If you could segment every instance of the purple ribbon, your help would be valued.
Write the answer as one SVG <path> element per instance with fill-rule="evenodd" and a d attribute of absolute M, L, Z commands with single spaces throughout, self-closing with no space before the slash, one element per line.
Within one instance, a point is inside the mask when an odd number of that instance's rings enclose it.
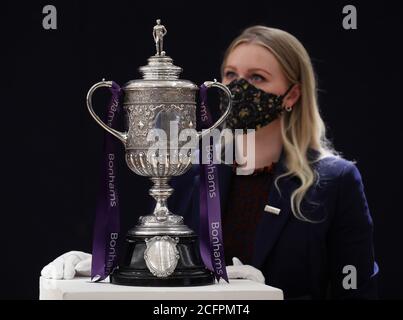
<path fill-rule="evenodd" d="M 105 132 L 104 139 L 104 150 L 100 177 L 101 177 L 96 209 L 96 215 L 93 239 L 92 258 L 91 280 L 96 282 L 104 280 L 114 270 L 117 265 L 117 243 L 120 226 L 120 216 L 117 185 L 116 162 L 116 142 L 112 136 Z M 106 120 L 106 124 L 112 128 L 116 127 L 117 121 L 117 116 L 120 111 L 119 100 L 121 93 L 121 89 L 118 84 L 112 81 L 111 91 L 112 97 L 108 106 Z"/>
<path fill-rule="evenodd" d="M 200 154 L 200 244 L 200 248 L 202 259 L 207 269 L 213 272 L 218 282 L 221 277 L 229 283 L 226 270 L 222 232 L 220 199 L 219 186 L 217 167 L 213 162 L 214 151 L 214 146 L 211 142 L 211 138 L 207 136 L 209 140 L 207 144 L 201 143 Z M 200 86 L 201 110 L 201 118 L 202 128 L 209 128 L 212 124 L 212 118 L 209 112 L 207 104 L 207 88 L 204 84 Z M 203 155 L 207 156 L 207 163 L 204 165 Z"/>

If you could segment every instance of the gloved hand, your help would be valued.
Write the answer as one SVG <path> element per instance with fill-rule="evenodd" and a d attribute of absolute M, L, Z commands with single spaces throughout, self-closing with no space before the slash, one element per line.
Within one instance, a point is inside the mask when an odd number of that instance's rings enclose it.
<path fill-rule="evenodd" d="M 76 251 L 70 251 L 60 256 L 50 263 L 43 268 L 41 272 L 42 276 L 49 279 L 72 279 L 75 275 L 80 276 L 91 276 L 91 271 L 92 255 L 84 252 Z"/>
<path fill-rule="evenodd" d="M 247 279 L 258 282 L 264 284 L 265 284 L 265 279 L 261 271 L 254 267 L 250 265 L 244 265 L 237 257 L 233 257 L 232 262 L 233 260 L 233 265 L 226 266 L 228 278 L 233 279 L 239 278 L 243 279 Z"/>

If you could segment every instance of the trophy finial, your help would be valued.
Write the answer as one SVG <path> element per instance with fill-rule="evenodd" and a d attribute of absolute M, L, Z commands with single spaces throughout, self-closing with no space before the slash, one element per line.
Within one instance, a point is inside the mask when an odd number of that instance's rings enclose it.
<path fill-rule="evenodd" d="M 165 56 L 165 51 L 163 51 L 163 38 L 167 33 L 167 31 L 164 25 L 161 24 L 161 19 L 157 19 L 156 22 L 157 23 L 154 27 L 153 30 L 153 35 L 156 46 L 156 56 Z"/>

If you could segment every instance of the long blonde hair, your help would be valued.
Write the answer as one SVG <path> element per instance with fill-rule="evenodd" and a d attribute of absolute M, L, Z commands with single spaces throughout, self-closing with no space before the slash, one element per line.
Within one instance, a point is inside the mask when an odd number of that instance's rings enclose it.
<path fill-rule="evenodd" d="M 300 84 L 301 90 L 301 95 L 291 112 L 285 112 L 281 118 L 282 124 L 281 132 L 285 157 L 286 172 L 276 178 L 275 185 L 279 192 L 278 179 L 288 176 L 297 176 L 302 184 L 291 194 L 291 208 L 295 217 L 303 221 L 316 222 L 303 215 L 301 211 L 301 203 L 310 186 L 318 181 L 319 176 L 312 166 L 313 162 L 329 156 L 341 157 L 341 154 L 336 151 L 326 136 L 326 128 L 320 114 L 317 99 L 317 84 L 311 60 L 306 50 L 299 40 L 289 33 L 279 29 L 257 25 L 245 29 L 238 37 L 233 40 L 225 52 L 221 68 L 222 77 L 227 58 L 234 48 L 243 43 L 252 43 L 261 45 L 266 48 L 277 58 L 288 81 L 292 84 Z M 307 152 L 310 148 L 317 151 L 320 155 L 315 160 L 309 161 Z"/>

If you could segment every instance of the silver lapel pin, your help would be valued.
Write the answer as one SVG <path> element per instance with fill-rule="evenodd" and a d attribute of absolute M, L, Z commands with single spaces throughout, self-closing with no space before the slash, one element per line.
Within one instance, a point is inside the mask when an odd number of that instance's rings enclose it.
<path fill-rule="evenodd" d="M 272 206 L 266 205 L 264 209 L 265 212 L 274 213 L 272 214 L 279 215 L 280 211 L 280 209 Z"/>

